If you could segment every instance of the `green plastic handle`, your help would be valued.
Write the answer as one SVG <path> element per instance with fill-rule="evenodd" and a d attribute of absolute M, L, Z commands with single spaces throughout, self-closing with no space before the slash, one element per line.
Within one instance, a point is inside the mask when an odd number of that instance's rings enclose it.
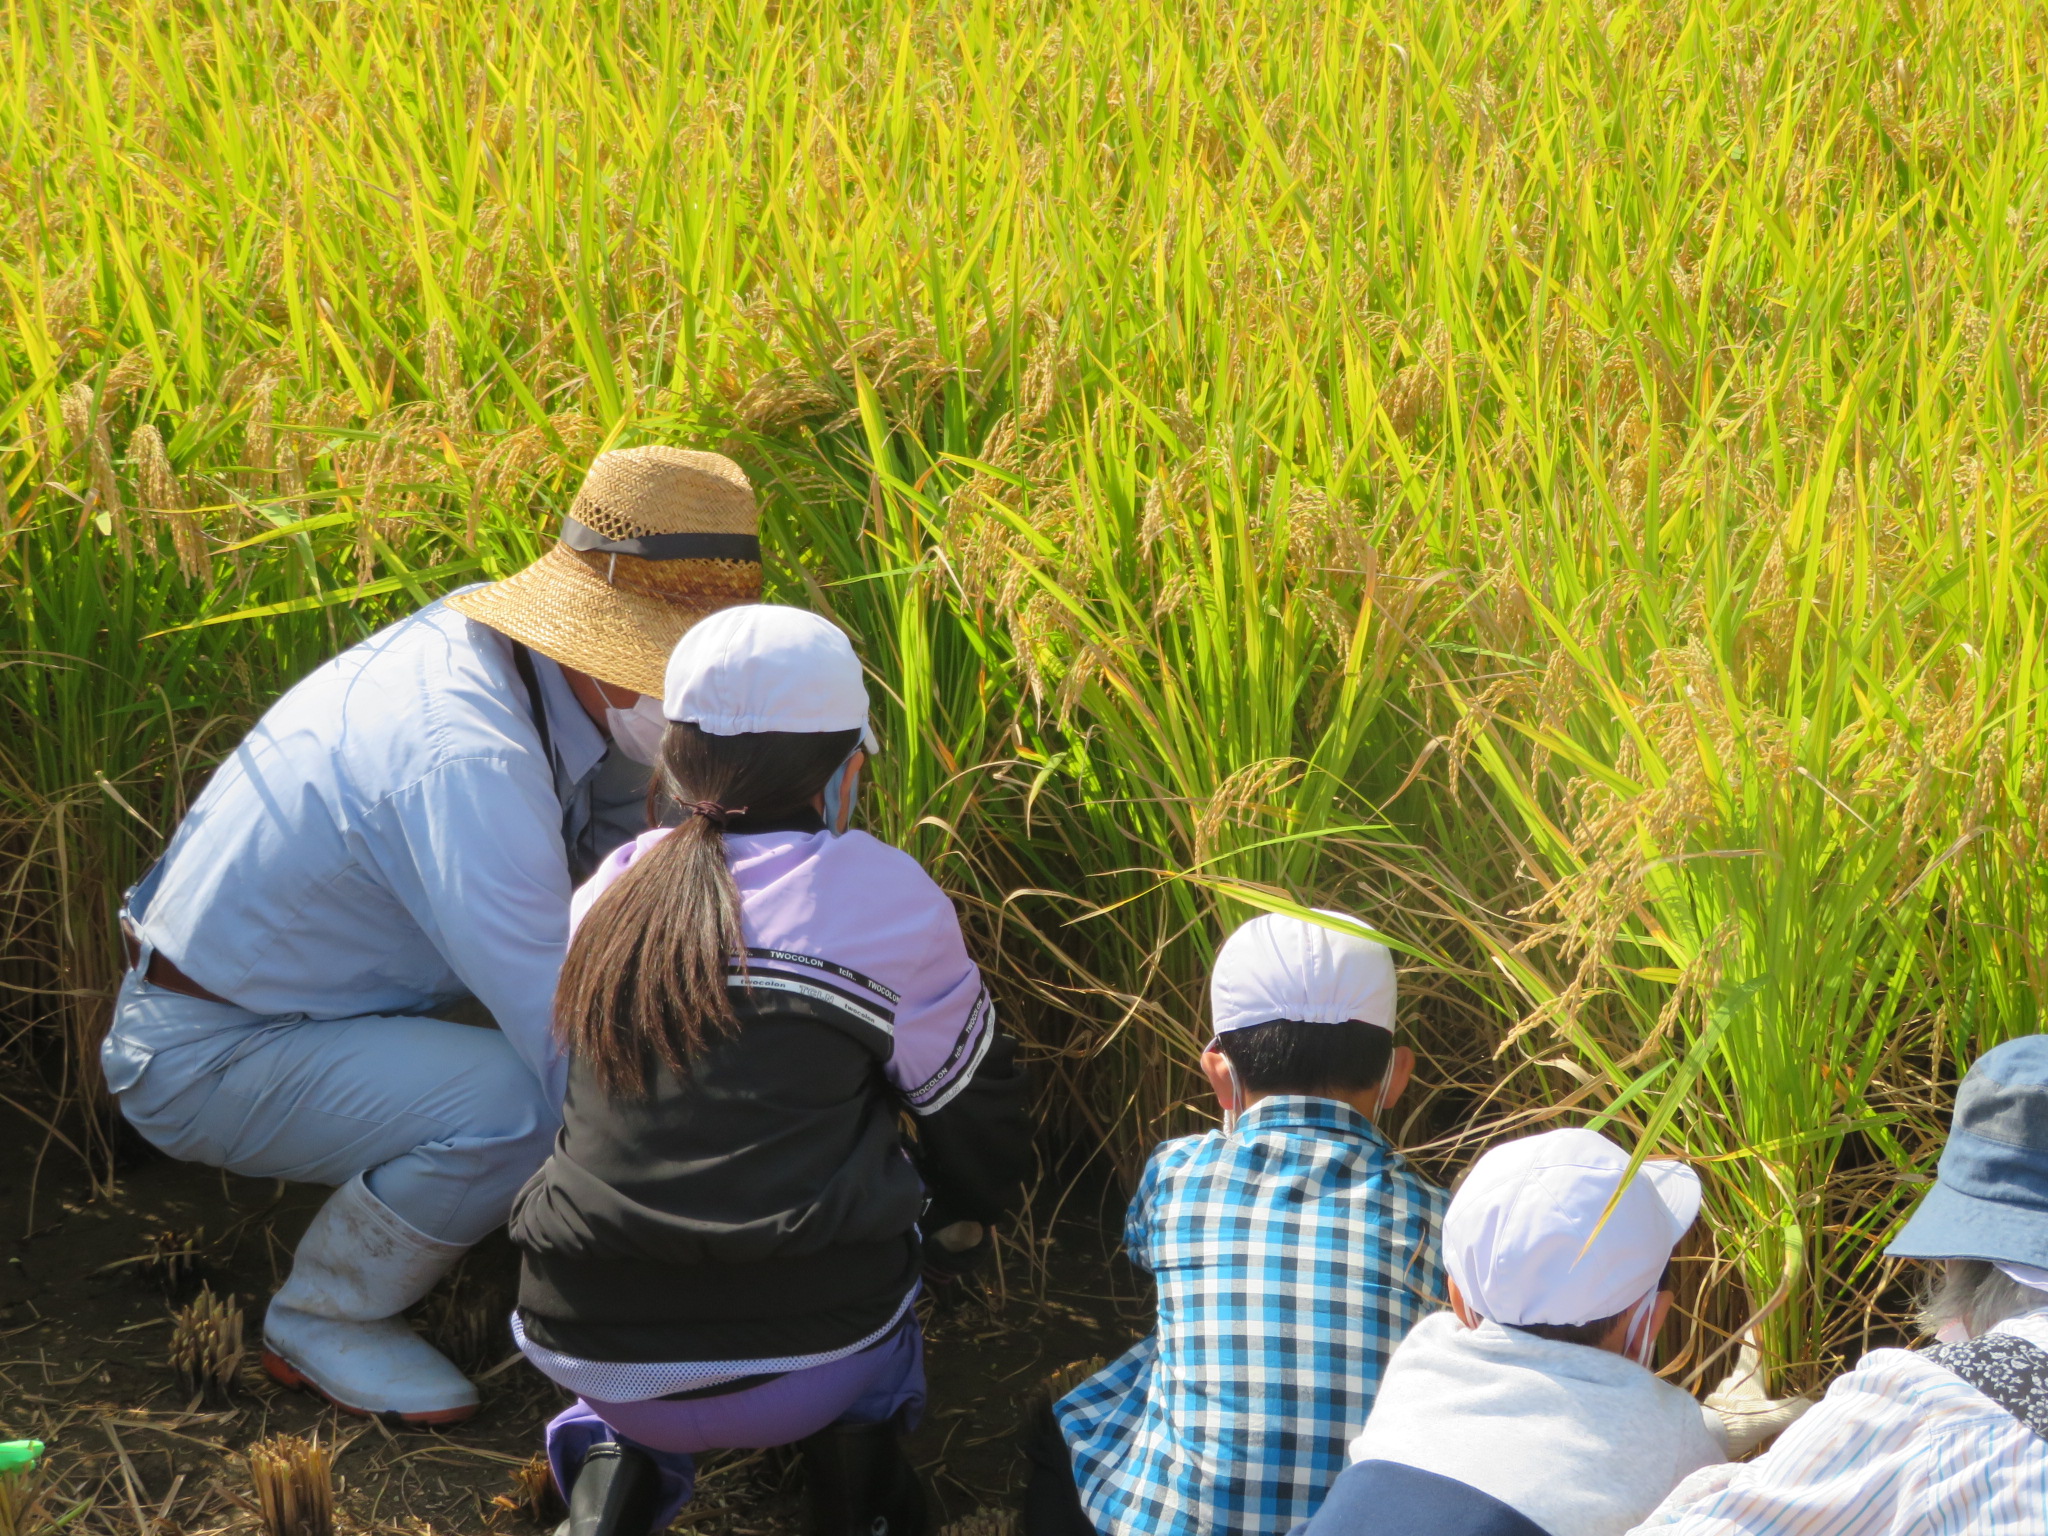
<path fill-rule="evenodd" d="M 45 1447 L 43 1442 L 36 1440 L 0 1441 L 0 1473 L 13 1473 L 34 1467 L 43 1454 Z"/>

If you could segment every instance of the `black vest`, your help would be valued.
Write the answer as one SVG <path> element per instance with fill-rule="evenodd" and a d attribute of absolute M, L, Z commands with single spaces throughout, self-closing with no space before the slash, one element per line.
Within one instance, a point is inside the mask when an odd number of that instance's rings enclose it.
<path fill-rule="evenodd" d="M 886 1324 L 916 1280 L 923 1185 L 903 1146 L 895 1097 L 881 1071 L 889 1038 L 801 995 L 733 990 L 740 1028 L 706 1047 L 685 1082 L 660 1069 L 644 1099 L 623 1099 L 599 1092 L 585 1068 L 572 1061 L 561 1132 L 553 1153 L 515 1200 L 508 1230 L 522 1252 L 521 1326 L 535 1343 L 582 1359 L 624 1361 L 720 1361 L 803 1355 L 843 1347 Z"/>
<path fill-rule="evenodd" d="M 1296 1526 L 1289 1536 L 1551 1536 L 1544 1528 L 1505 1503 L 1461 1481 L 1391 1461 L 1364 1461 L 1349 1466 L 1337 1479 L 1314 1518 Z"/>

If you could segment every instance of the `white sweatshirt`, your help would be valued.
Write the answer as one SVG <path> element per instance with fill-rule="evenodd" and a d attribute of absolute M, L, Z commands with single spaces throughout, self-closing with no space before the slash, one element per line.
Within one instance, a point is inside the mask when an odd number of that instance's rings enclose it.
<path fill-rule="evenodd" d="M 1589 1347 L 1556 1342 L 1488 1322 L 1469 1330 L 1449 1311 L 1420 1322 L 1391 1355 L 1367 1424 L 1348 1449 L 1352 1462 L 1385 1459 L 1463 1481 L 1515 1508 L 1554 1536 L 1621 1536 L 1651 1512 L 1683 1477 L 1726 1456 L 1724 1444 L 1697 1400 L 1622 1356 Z"/>

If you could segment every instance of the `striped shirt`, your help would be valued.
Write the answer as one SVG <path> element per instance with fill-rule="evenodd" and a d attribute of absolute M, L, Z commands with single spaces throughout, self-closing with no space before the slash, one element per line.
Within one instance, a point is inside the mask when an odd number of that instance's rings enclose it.
<path fill-rule="evenodd" d="M 2048 1442 L 1948 1370 L 1912 1352 L 1889 1349 L 1874 1351 L 1831 1386 L 1822 1402 L 1787 1430 L 1772 1449 L 1751 1463 L 1706 1468 L 1685 1480 L 1632 1536 L 1985 1536 L 2041 1536 L 2048 1531 Z M 2048 1349 L 2048 1309 L 2000 1324 L 1998 1329 Z"/>

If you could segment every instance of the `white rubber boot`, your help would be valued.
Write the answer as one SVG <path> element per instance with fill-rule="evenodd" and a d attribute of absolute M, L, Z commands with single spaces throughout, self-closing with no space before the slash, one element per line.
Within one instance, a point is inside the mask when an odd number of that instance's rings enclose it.
<path fill-rule="evenodd" d="M 350 1413 L 391 1415 L 411 1424 L 446 1424 L 470 1418 L 479 1404 L 476 1389 L 453 1364 L 413 1331 L 400 1314 L 425 1295 L 467 1249 L 420 1234 L 373 1195 L 360 1175 L 340 1187 L 321 1208 L 299 1244 L 290 1276 L 271 1301 L 264 1321 L 264 1368 L 285 1385 L 309 1388 Z"/>

